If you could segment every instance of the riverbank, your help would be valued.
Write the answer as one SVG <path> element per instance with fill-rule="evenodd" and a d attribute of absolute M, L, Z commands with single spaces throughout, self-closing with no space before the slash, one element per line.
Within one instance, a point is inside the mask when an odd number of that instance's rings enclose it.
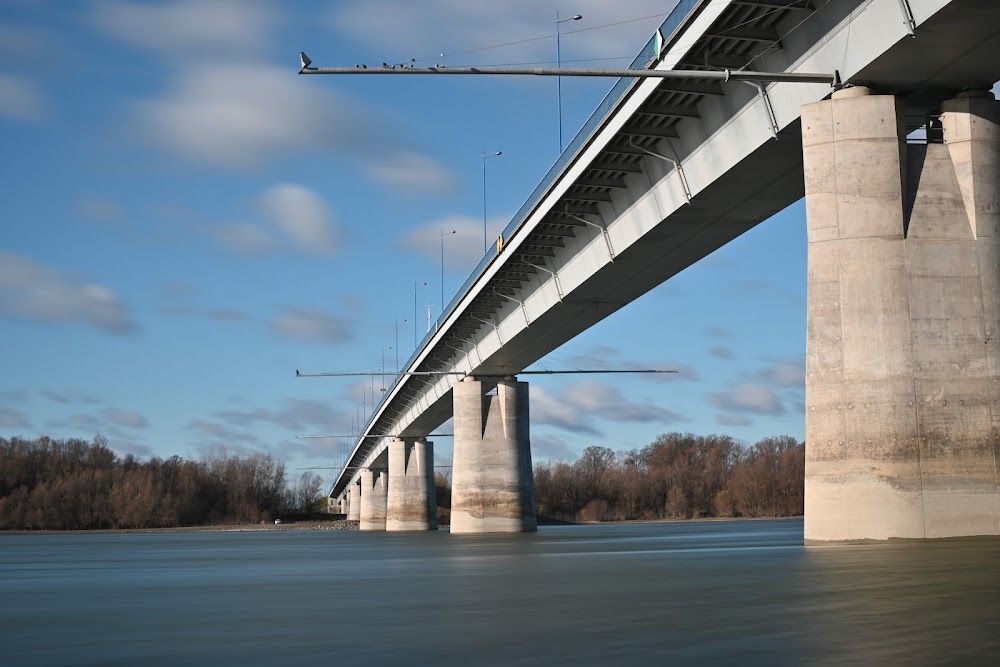
<path fill-rule="evenodd" d="M 219 532 L 253 532 L 323 530 L 357 530 L 359 526 L 358 520 L 331 520 L 329 521 L 312 521 L 292 522 L 277 524 L 270 523 L 254 524 L 226 524 L 178 527 L 119 529 L 65 530 L 30 530 L 0 531 L 0 535 L 81 534 L 155 533 Z"/>
<path fill-rule="evenodd" d="M 315 520 L 292 522 L 252 524 L 226 524 L 180 527 L 120 529 L 66 530 L 32 530 L 0 531 L 0 535 L 78 534 L 157 533 L 214 532 L 265 532 L 276 531 L 359 530 L 359 520 L 335 519 L 333 520 Z M 539 520 L 539 526 L 568 525 L 652 524 L 669 523 L 687 524 L 691 523 L 749 521 L 802 520 L 802 515 L 783 517 L 704 517 L 688 519 L 661 519 L 571 522 L 551 520 Z"/>

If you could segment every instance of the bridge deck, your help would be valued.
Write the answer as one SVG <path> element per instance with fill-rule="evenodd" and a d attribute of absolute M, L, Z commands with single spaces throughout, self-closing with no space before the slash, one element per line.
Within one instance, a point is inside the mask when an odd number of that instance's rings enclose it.
<path fill-rule="evenodd" d="M 831 90 L 825 85 L 771 84 L 764 94 L 747 84 L 623 79 L 618 82 L 523 205 L 407 363 L 403 370 L 514 374 L 589 327 L 803 196 L 799 105 L 823 99 Z M 989 87 L 1000 75 L 1000 65 L 990 55 L 1000 51 L 1000 6 L 993 0 L 909 0 L 917 25 L 917 38 L 910 38 L 897 0 L 681 0 L 661 27 L 662 49 L 654 35 L 632 66 L 698 70 L 741 67 L 771 71 L 840 71 L 845 80 L 876 85 L 906 99 L 909 127 L 920 127 L 940 103 L 964 86 Z M 375 409 L 330 494 L 339 497 L 359 471 L 384 453 L 385 441 L 367 434 L 425 435 L 451 416 L 450 388 L 456 377 L 400 376 Z"/>

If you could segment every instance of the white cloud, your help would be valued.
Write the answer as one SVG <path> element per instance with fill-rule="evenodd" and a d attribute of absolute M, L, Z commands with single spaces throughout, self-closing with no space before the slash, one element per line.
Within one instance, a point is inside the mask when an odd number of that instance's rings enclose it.
<path fill-rule="evenodd" d="M 267 3 L 232 0 L 182 0 L 155 5 L 119 2 L 104 2 L 96 4 L 94 20 L 107 33 L 125 42 L 175 58 L 198 60 L 258 52 L 270 42 L 269 31 L 278 17 Z"/>
<path fill-rule="evenodd" d="M 31 425 L 26 414 L 22 411 L 9 408 L 0 407 L 0 428 L 8 429 L 21 428 L 30 428 Z"/>
<path fill-rule="evenodd" d="M 159 98 L 138 103 L 142 127 L 141 136 L 150 138 L 164 149 L 190 159 L 229 168 L 246 169 L 256 168 L 280 156 L 318 150 L 359 152 L 368 143 L 370 151 L 387 142 L 369 130 L 377 121 L 378 113 L 332 95 L 331 91 L 289 74 L 288 69 L 261 63 L 220 64 L 210 67 L 184 68 L 178 76 L 172 89 Z"/>
<path fill-rule="evenodd" d="M 11 253 L 0 251 L 0 313 L 44 323 L 80 321 L 109 332 L 122 334 L 133 331 L 136 326 L 129 316 L 127 307 L 111 289 L 98 284 L 75 282 L 52 269 Z"/>
<path fill-rule="evenodd" d="M 758 380 L 779 386 L 801 388 L 805 387 L 805 376 L 804 355 L 787 360 L 776 362 L 772 365 L 758 371 L 755 376 Z"/>
<path fill-rule="evenodd" d="M 446 233 L 453 230 L 457 233 L 445 236 L 445 264 L 450 269 L 460 269 L 467 270 L 478 263 L 483 257 L 484 232 L 482 219 L 467 216 L 453 215 L 420 226 L 405 235 L 400 242 L 401 247 L 419 252 L 431 260 L 440 261 L 442 231 Z M 493 218 L 488 221 L 489 238 L 492 242 L 508 222 L 510 218 Z"/>
<path fill-rule="evenodd" d="M 102 412 L 102 416 L 109 422 L 116 425 L 132 428 L 146 428 L 150 426 L 148 419 L 140 413 L 116 408 L 108 408 Z"/>
<path fill-rule="evenodd" d="M 401 3 L 390 0 L 338 2 L 329 15 L 334 30 L 365 40 L 381 54 L 378 62 L 414 57 L 428 60 L 424 64 L 443 61 L 437 55 L 445 53 L 444 64 L 499 64 L 515 62 L 555 62 L 555 6 L 535 0 L 512 0 L 501 3 L 467 2 L 460 0 L 427 0 L 417 3 Z M 578 0 L 562 14 L 581 13 L 584 20 L 562 24 L 562 58 L 568 62 L 575 58 L 631 58 L 653 33 L 674 3 L 669 0 L 632 0 L 624 10 L 621 4 L 595 0 Z M 513 43 L 507 47 L 484 50 L 488 46 Z M 632 21 L 649 15 L 661 18 Z"/>
<path fill-rule="evenodd" d="M 336 231 L 332 223 L 330 214 L 321 197 L 313 191 L 303 186 L 290 184 L 278 184 L 270 188 L 262 197 L 262 205 L 272 224 L 283 233 L 288 240 L 300 250 L 315 253 L 327 253 L 336 249 Z"/>
<path fill-rule="evenodd" d="M 118 205 L 110 200 L 96 197 L 82 199 L 75 204 L 75 210 L 78 214 L 96 221 L 106 223 L 115 223 L 119 221 L 121 216 L 121 211 Z"/>
<path fill-rule="evenodd" d="M 618 389 L 610 385 L 595 381 L 574 383 L 558 395 L 549 394 L 543 387 L 536 386 L 530 391 L 532 423 L 549 424 L 572 432 L 600 435 L 600 431 L 592 424 L 592 420 L 599 419 L 612 421 L 669 424 L 684 420 L 682 416 L 666 408 L 647 402 L 633 401 L 621 395 Z"/>
<path fill-rule="evenodd" d="M 217 224 L 209 228 L 209 232 L 230 248 L 240 253 L 251 255 L 261 254 L 275 249 L 278 244 L 276 239 L 265 229 L 260 225 L 252 223 L 240 223 Z"/>
<path fill-rule="evenodd" d="M 42 95 L 35 85 L 23 77 L 0 73 L 0 115 L 21 120 L 35 120 L 46 115 L 46 105 Z"/>
<path fill-rule="evenodd" d="M 330 210 L 320 195 L 305 186 L 285 183 L 271 186 L 258 198 L 257 205 L 265 221 L 261 222 L 238 222 L 210 225 L 205 231 L 231 249 L 243 254 L 256 255 L 286 249 L 315 254 L 326 254 L 337 250 L 339 233 Z"/>
<path fill-rule="evenodd" d="M 99 404 L 100 400 L 92 395 L 82 392 L 74 390 L 64 390 L 60 391 L 48 390 L 43 390 L 39 393 L 53 402 L 64 404 L 82 403 L 87 404 Z"/>
<path fill-rule="evenodd" d="M 742 381 L 734 385 L 728 392 L 714 393 L 707 394 L 710 401 L 717 407 L 725 411 L 739 414 L 748 412 L 758 414 L 779 415 L 784 413 L 784 409 L 775 392 L 766 386 L 754 382 Z"/>
<path fill-rule="evenodd" d="M 721 413 L 716 416 L 716 423 L 726 426 L 744 426 L 749 425 L 752 423 L 750 419 L 743 415 L 728 413 Z"/>
<path fill-rule="evenodd" d="M 226 423 L 236 426 L 255 424 L 270 424 L 301 433 L 308 430 L 333 432 L 343 428 L 343 415 L 335 410 L 331 402 L 311 399 L 285 398 L 278 408 L 252 408 L 245 410 L 232 410 L 215 412 L 213 416 Z"/>
<path fill-rule="evenodd" d="M 542 461 L 565 462 L 571 462 L 576 460 L 579 456 L 579 452 L 574 451 L 564 439 L 558 436 L 549 434 L 544 434 L 531 437 L 532 460 L 535 464 Z"/>
<path fill-rule="evenodd" d="M 388 187 L 430 193 L 442 193 L 450 191 L 454 185 L 452 176 L 448 170 L 426 156 L 407 151 L 388 154 L 371 162 L 369 170 L 374 180 Z"/>
<path fill-rule="evenodd" d="M 339 343 L 348 341 L 353 339 L 353 324 L 350 320 L 315 309 L 305 308 L 286 308 L 272 323 L 272 330 L 278 335 L 312 342 L 325 343 Z"/>

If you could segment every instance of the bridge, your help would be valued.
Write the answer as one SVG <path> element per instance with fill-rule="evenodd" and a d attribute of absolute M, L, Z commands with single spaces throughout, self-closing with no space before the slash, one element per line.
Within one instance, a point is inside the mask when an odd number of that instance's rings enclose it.
<path fill-rule="evenodd" d="M 1000 105 L 988 90 L 1000 76 L 1000 4 L 995 0 L 680 0 L 630 68 L 693 72 L 687 79 L 621 78 L 477 266 L 374 409 L 330 492 L 331 500 L 366 529 L 413 530 L 436 529 L 431 432 L 454 415 L 452 533 L 524 531 L 536 528 L 529 434 L 528 385 L 516 376 L 534 361 L 805 195 L 809 243 L 806 408 L 806 541 L 815 542 L 1000 535 L 1000 240 Z M 844 86 L 776 80 L 759 84 L 716 78 L 724 71 L 837 73 Z M 918 128 L 926 128 L 924 140 L 906 140 Z"/>

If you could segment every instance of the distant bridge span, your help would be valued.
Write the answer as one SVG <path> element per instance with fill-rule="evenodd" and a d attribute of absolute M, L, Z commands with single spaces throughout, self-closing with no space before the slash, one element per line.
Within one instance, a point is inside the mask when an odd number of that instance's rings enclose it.
<path fill-rule="evenodd" d="M 534 511 L 527 418 L 527 384 L 513 380 L 517 373 L 597 322 L 807 194 L 810 254 L 807 426 L 806 539 L 822 541 L 1000 534 L 996 463 L 1000 446 L 1000 113 L 988 90 L 1000 76 L 1000 2 L 989 0 L 681 0 L 631 67 L 703 71 L 727 68 L 780 72 L 838 72 L 845 83 L 868 87 L 836 94 L 825 84 L 773 83 L 762 87 L 736 82 L 621 79 L 512 220 L 404 367 L 405 371 L 466 371 L 471 378 L 407 374 L 396 379 L 374 410 L 329 494 L 368 528 L 432 528 L 431 453 L 424 437 L 455 413 L 453 532 L 534 529 Z M 905 136 L 930 120 L 930 145 L 907 150 Z"/>

